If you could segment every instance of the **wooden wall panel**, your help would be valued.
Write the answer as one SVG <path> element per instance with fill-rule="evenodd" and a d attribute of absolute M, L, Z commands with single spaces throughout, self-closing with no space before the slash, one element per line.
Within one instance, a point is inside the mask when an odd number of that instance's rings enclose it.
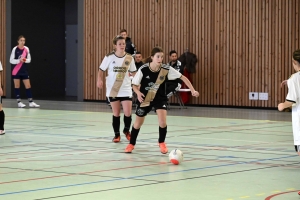
<path fill-rule="evenodd" d="M 3 68 L 3 70 L 5 70 L 7 69 L 6 64 L 6 28 L 6 0 L 0 0 L 0 60 L 2 64 Z M 1 75 L 1 83 L 4 94 L 5 97 L 5 87 L 3 87 L 3 86 L 5 82 L 5 72 L 2 72 Z"/>
<path fill-rule="evenodd" d="M 177 50 L 180 56 L 187 48 L 198 56 L 197 73 L 192 75 L 192 82 L 202 95 L 198 98 L 190 98 L 189 104 L 231 106 L 276 107 L 279 102 L 284 101 L 287 91 L 286 87 L 280 88 L 281 81 L 289 77 L 293 72 L 291 62 L 292 51 L 300 48 L 300 35 L 299 28 L 300 20 L 299 9 L 300 5 L 299 0 L 172 0 L 165 1 L 159 0 L 85 0 L 84 49 L 85 54 L 84 73 L 84 99 L 91 100 L 105 100 L 105 91 L 96 89 L 97 70 L 103 58 L 112 48 L 111 40 L 122 28 L 126 28 L 134 43 L 144 56 L 148 56 L 152 48 L 157 45 L 162 46 L 165 51 L 165 61 L 168 61 L 168 52 L 173 49 Z M 269 101 L 249 101 L 249 92 L 269 92 Z"/>

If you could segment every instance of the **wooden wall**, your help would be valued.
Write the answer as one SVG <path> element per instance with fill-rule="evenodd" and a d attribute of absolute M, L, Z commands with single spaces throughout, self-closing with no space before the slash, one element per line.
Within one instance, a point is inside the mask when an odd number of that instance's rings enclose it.
<path fill-rule="evenodd" d="M 195 87 L 201 94 L 199 98 L 191 98 L 189 104 L 236 106 L 267 107 L 276 107 L 279 102 L 284 101 L 287 92 L 286 88 L 280 89 L 280 82 L 293 73 L 291 62 L 292 52 L 300 47 L 300 33 L 299 29 L 300 19 L 299 11 L 300 5 L 300 0 L 138 0 L 85 0 L 84 17 L 84 100 L 105 100 L 105 92 L 96 88 L 97 71 L 102 59 L 112 48 L 111 40 L 123 28 L 127 29 L 129 34 L 137 48 L 144 56 L 148 56 L 152 48 L 157 45 L 162 46 L 166 52 L 165 61 L 168 61 L 168 52 L 173 49 L 177 50 L 180 55 L 187 49 L 197 55 L 199 61 L 197 65 L 197 73 L 192 75 L 192 81 Z M 269 92 L 269 101 L 249 101 L 249 92 Z"/>
<path fill-rule="evenodd" d="M 6 0 L 0 0 L 0 60 L 2 64 L 4 70 L 6 70 L 7 69 L 6 64 L 6 27 Z M 5 97 L 5 91 L 3 86 L 5 82 L 5 72 L 2 72 L 0 76 L 1 76 L 1 83 L 4 94 Z"/>

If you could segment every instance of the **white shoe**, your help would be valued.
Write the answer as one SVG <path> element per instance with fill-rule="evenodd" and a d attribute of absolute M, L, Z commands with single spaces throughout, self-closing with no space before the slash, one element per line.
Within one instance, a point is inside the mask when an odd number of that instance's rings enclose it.
<path fill-rule="evenodd" d="M 29 107 L 36 108 L 40 107 L 40 105 L 39 105 L 34 102 L 30 102 L 29 105 Z"/>
<path fill-rule="evenodd" d="M 4 135 L 5 134 L 5 130 L 0 130 L 0 135 Z"/>
<path fill-rule="evenodd" d="M 19 102 L 18 105 L 19 108 L 23 108 L 27 106 L 21 102 Z"/>

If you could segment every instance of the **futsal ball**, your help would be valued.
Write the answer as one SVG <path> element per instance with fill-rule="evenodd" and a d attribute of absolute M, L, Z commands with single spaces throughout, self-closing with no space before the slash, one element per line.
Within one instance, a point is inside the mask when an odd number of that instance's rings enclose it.
<path fill-rule="evenodd" d="M 183 160 L 183 154 L 179 149 L 176 149 L 172 150 L 169 154 L 169 158 L 170 162 L 174 164 L 175 165 L 176 165 L 180 164 Z"/>

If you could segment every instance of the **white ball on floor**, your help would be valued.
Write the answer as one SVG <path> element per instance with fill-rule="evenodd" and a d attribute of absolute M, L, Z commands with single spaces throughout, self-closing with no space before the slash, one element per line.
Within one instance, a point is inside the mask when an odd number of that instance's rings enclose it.
<path fill-rule="evenodd" d="M 172 150 L 169 154 L 169 158 L 170 162 L 174 164 L 175 165 L 176 165 L 180 164 L 183 160 L 183 154 L 179 149 L 176 149 Z"/>

